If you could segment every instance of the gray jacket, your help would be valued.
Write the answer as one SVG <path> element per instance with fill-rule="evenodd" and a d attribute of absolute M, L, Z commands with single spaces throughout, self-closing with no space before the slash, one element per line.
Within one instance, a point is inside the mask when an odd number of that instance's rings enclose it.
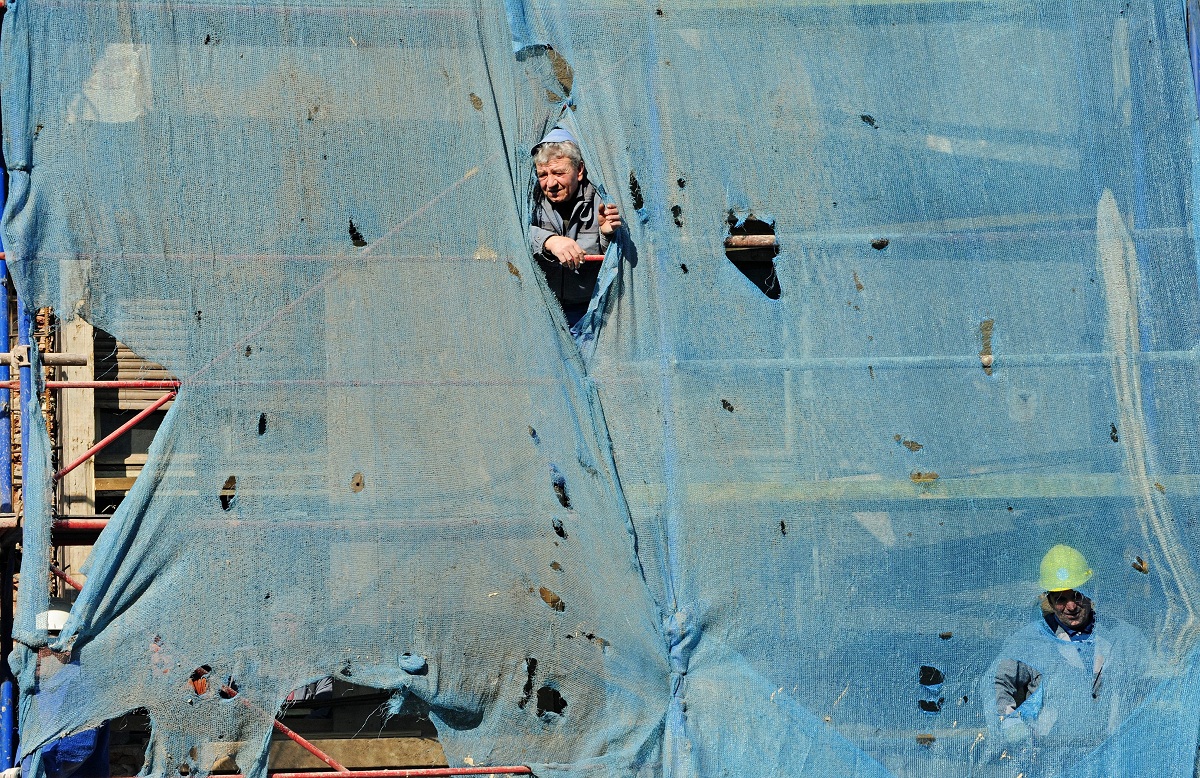
<path fill-rule="evenodd" d="M 569 237 L 576 241 L 586 254 L 604 254 L 609 244 L 608 238 L 600 233 L 597 215 L 597 194 L 593 185 L 585 180 L 581 185 L 568 217 L 564 220 L 551 204 L 542 197 L 540 191 L 536 193 L 529 231 L 531 250 L 546 278 L 548 285 L 564 308 L 586 307 L 592 296 L 601 262 L 585 262 L 578 271 L 563 267 L 555 257 L 544 249 L 545 240 L 553 236 Z"/>

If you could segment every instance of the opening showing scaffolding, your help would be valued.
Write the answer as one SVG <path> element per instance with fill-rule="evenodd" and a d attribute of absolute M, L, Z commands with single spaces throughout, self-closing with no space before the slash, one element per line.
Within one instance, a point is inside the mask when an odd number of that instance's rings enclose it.
<path fill-rule="evenodd" d="M 808 0 L 796 3 L 365 2 L 261 3 L 16 0 L 3 19 L 4 241 L 15 297 L 1 332 L 13 457 L 0 457 L 4 632 L 13 672 L 0 693 L 0 768 L 28 756 L 29 778 L 46 774 L 45 748 L 69 734 L 106 726 L 114 766 L 146 775 L 448 775 L 1193 776 L 1197 750 L 1197 375 L 1200 311 L 1193 192 L 1197 111 L 1185 8 L 1167 1 Z M 539 184 L 530 150 L 554 126 L 575 137 L 596 202 L 618 207 L 621 227 L 559 268 L 529 244 Z M 595 274 L 593 296 L 569 315 L 547 267 Z"/>

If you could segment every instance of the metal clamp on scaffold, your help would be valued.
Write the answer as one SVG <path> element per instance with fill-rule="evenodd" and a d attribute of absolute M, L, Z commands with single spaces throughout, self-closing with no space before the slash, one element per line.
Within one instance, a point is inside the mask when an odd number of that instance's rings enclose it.
<path fill-rule="evenodd" d="M 50 366 L 87 366 L 89 358 L 87 354 L 79 353 L 59 353 L 51 352 L 40 355 L 43 365 Z M 30 367 L 30 345 L 19 345 L 10 352 L 0 352 L 0 360 L 9 361 L 11 368 Z"/>

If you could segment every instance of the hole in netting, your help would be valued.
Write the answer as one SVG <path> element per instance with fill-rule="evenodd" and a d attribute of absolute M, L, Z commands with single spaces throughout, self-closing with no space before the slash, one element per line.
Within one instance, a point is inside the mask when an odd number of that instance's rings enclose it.
<path fill-rule="evenodd" d="M 935 713 L 940 712 L 944 703 L 944 698 L 939 698 L 936 700 L 918 700 L 918 706 L 921 711 L 928 713 Z"/>
<path fill-rule="evenodd" d="M 524 709 L 532 698 L 534 683 L 538 662 L 536 658 L 530 657 L 525 660 L 526 670 L 526 680 L 522 691 L 522 695 L 517 704 L 519 708 Z"/>
<path fill-rule="evenodd" d="M 919 684 L 923 686 L 935 686 L 941 684 L 945 681 L 944 673 L 935 667 L 926 665 L 922 665 L 919 669 Z"/>
<path fill-rule="evenodd" d="M 531 150 L 531 161 L 534 175 L 530 191 L 530 222 L 528 228 L 532 255 L 549 291 L 553 294 L 563 313 L 568 327 L 574 329 L 586 315 L 595 292 L 606 249 L 616 240 L 622 224 L 618 206 L 599 196 L 603 186 L 592 174 L 584 159 L 580 143 L 571 132 L 556 125 Z"/>
<path fill-rule="evenodd" d="M 262 436 L 266 433 L 267 429 L 267 417 L 265 413 L 261 413 L 259 418 L 258 425 L 258 435 Z"/>
<path fill-rule="evenodd" d="M 138 709 L 109 721 L 108 724 L 109 756 L 109 776 L 128 776 L 137 775 L 143 769 L 145 753 L 153 730 L 152 722 L 146 709 Z M 75 776 L 82 775 L 76 771 Z"/>
<path fill-rule="evenodd" d="M 782 291 L 776 272 L 774 261 L 780 250 L 776 239 L 774 226 L 751 215 L 740 222 L 731 210 L 727 216 L 729 233 L 725 241 L 725 253 L 730 262 L 766 296 L 773 300 L 779 300 Z"/>
<path fill-rule="evenodd" d="M 336 677 L 327 677 L 298 687 L 289 694 L 275 716 L 284 726 L 317 745 L 337 761 L 352 769 L 400 769 L 446 767 L 446 757 L 439 741 L 439 733 L 431 719 L 431 706 L 408 693 L 353 684 Z M 277 729 L 272 736 L 269 769 L 290 772 L 328 771 L 329 767 L 306 752 Z M 439 708 L 435 711 L 445 720 L 469 725 L 476 719 L 471 715 Z"/>
<path fill-rule="evenodd" d="M 238 695 L 238 683 L 230 676 L 217 692 L 222 699 L 232 699 Z"/>
<path fill-rule="evenodd" d="M 50 419 L 48 429 L 59 467 L 74 460 L 95 441 L 105 438 L 143 412 L 150 411 L 134 427 L 88 461 L 64 477 L 61 507 L 63 513 L 110 514 L 123 499 L 144 467 L 153 440 L 174 400 L 150 410 L 174 388 L 169 385 L 137 387 L 97 388 L 92 394 L 91 413 L 80 413 L 78 406 L 72 411 L 58 405 L 60 392 L 50 393 L 47 409 Z M 93 367 L 46 367 L 46 378 L 55 380 L 138 381 L 173 382 L 177 379 L 163 366 L 143 357 L 107 332 L 80 319 L 63 324 L 45 308 L 37 317 L 33 334 L 41 350 L 83 355 L 91 358 Z M 81 482 L 89 478 L 89 469 L 95 490 L 94 499 L 87 496 Z"/>
<path fill-rule="evenodd" d="M 236 487 L 237 481 L 236 476 L 230 475 L 225 481 L 219 496 L 220 502 L 223 510 L 230 511 L 236 496 Z"/>
<path fill-rule="evenodd" d="M 552 528 L 557 536 L 563 539 L 567 539 L 567 534 L 562 520 L 558 518 L 552 518 Z"/>
<path fill-rule="evenodd" d="M 567 705 L 567 701 L 563 698 L 558 690 L 550 686 L 543 686 L 537 690 L 537 715 L 540 716 L 549 713 L 557 715 L 562 715 Z"/>
<path fill-rule="evenodd" d="M 565 508 L 571 508 L 571 502 L 566 489 L 565 477 L 558 469 L 555 465 L 551 465 L 552 487 L 555 495 L 559 503 Z"/>
<path fill-rule="evenodd" d="M 198 695 L 204 695 L 208 690 L 208 677 L 212 669 L 210 665 L 203 665 L 195 669 L 190 677 L 189 682 L 194 692 Z"/>

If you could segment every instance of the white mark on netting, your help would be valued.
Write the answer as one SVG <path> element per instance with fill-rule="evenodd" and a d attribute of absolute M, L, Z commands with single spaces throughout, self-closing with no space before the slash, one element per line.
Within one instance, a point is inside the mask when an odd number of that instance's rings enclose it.
<path fill-rule="evenodd" d="M 76 94 L 72 98 L 66 114 L 66 123 L 71 124 L 78 122 L 127 123 L 141 119 L 153 106 L 152 75 L 150 71 L 149 47 L 143 44 L 121 43 L 109 43 Z"/>
<path fill-rule="evenodd" d="M 1110 426 L 1110 439 L 1124 441 L 1125 467 L 1130 479 L 1144 538 L 1154 544 L 1164 573 L 1161 577 L 1167 606 L 1162 625 L 1156 632 L 1165 639 L 1174 638 L 1176 651 L 1193 644 L 1198 625 L 1195 593 L 1200 590 L 1200 584 L 1188 553 L 1189 545 L 1179 532 L 1169 500 L 1154 487 L 1155 481 L 1151 476 L 1150 439 L 1144 407 L 1139 354 L 1141 349 L 1137 293 L 1140 285 L 1136 247 L 1111 191 L 1105 189 L 1097 206 L 1097 259 L 1102 280 L 1106 309 L 1106 336 L 1112 351 L 1111 370 L 1122 435 L 1118 438 L 1116 423 Z"/>

